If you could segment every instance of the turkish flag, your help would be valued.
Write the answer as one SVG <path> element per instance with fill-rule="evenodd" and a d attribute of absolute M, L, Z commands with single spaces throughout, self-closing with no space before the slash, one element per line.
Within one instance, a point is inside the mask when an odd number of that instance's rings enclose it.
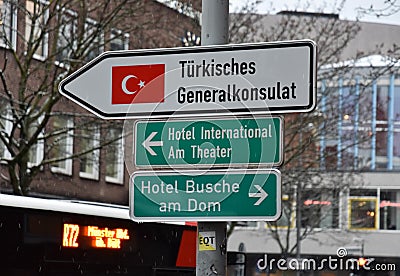
<path fill-rule="evenodd" d="M 147 103 L 158 103 L 164 101 L 164 84 L 165 64 L 151 64 L 147 65 L 117 66 L 112 66 L 112 104 L 124 104 Z"/>

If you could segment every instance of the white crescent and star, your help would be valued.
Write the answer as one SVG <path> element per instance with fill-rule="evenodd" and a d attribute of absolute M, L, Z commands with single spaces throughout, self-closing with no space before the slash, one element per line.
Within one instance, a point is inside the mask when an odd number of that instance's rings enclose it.
<path fill-rule="evenodd" d="M 122 85 L 122 89 L 125 94 L 132 95 L 138 92 L 136 91 L 138 90 L 130 91 L 127 87 L 127 81 L 132 78 L 139 79 L 134 75 L 128 75 L 122 80 L 121 87 Z M 139 89 L 143 88 L 145 86 L 145 82 L 141 80 L 139 80 L 138 87 L 139 85 Z"/>

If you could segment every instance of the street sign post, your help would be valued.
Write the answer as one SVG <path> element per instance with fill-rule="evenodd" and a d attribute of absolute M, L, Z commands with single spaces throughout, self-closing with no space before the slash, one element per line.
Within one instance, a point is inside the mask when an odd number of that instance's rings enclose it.
<path fill-rule="evenodd" d="M 311 112 L 316 106 L 316 44 L 309 40 L 282 42 L 212 46 L 109 52 L 104 53 L 62 81 L 59 87 L 60 93 L 101 117 L 107 119 L 115 119 L 178 116 L 182 117 L 188 115 L 205 116 L 211 114 L 236 114 L 234 115 L 304 112 Z"/>
<path fill-rule="evenodd" d="M 232 45 L 108 52 L 104 53 L 62 81 L 59 86 L 60 93 L 100 117 L 106 119 L 126 119 L 184 117 L 202 117 L 214 115 L 235 116 L 312 112 L 316 106 L 316 44 L 309 40 Z M 198 221 L 199 236 L 211 236 L 216 239 L 211 248 L 219 248 L 221 252 L 205 250 L 197 250 L 196 275 L 215 274 L 226 275 L 226 224 L 220 221 L 234 221 L 259 220 L 276 221 L 281 213 L 281 174 L 277 169 L 213 170 L 217 167 L 281 165 L 283 156 L 282 118 L 258 118 L 254 119 L 216 119 L 205 121 L 175 121 L 139 122 L 135 125 L 134 152 L 135 167 L 147 169 L 168 167 L 185 168 L 189 166 L 212 168 L 210 170 L 154 171 L 136 172 L 131 176 L 130 191 L 130 214 L 132 219 L 140 221 Z M 215 1 L 203 1 L 202 41 L 206 44 L 227 44 L 228 32 L 228 0 Z"/>
<path fill-rule="evenodd" d="M 131 217 L 135 220 L 142 221 L 239 221 L 253 220 L 274 221 L 278 219 L 281 213 L 281 179 L 280 172 L 274 169 L 270 170 L 265 169 L 255 170 L 216 170 L 204 172 L 196 171 L 186 171 L 182 172 L 168 171 L 138 172 L 131 176 L 130 208 Z"/>
<path fill-rule="evenodd" d="M 201 120 L 190 120 L 136 121 L 134 135 L 135 139 L 134 162 L 137 168 L 164 168 L 173 167 L 180 168 L 194 167 L 226 166 L 260 165 L 279 166 L 283 161 L 283 117 L 240 117 L 238 118 L 209 118 Z"/>

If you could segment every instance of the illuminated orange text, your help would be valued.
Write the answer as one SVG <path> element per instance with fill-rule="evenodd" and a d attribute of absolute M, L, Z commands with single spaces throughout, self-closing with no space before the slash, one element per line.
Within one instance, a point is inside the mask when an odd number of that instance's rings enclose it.
<path fill-rule="evenodd" d="M 80 228 L 79 225 L 71 224 L 64 224 L 63 241 L 63 246 L 66 247 L 78 247 L 79 245 L 77 242 L 77 240 L 79 233 Z"/>
<path fill-rule="evenodd" d="M 87 226 L 85 230 L 85 234 L 89 237 L 93 237 L 92 246 L 102 248 L 112 248 L 117 249 L 121 248 L 121 240 L 129 240 L 128 230 L 119 228 L 115 229 L 104 228 L 100 228 L 96 226 Z"/>
<path fill-rule="evenodd" d="M 64 224 L 63 243 L 63 247 L 78 247 L 79 245 L 77 241 L 79 237 L 85 237 L 90 239 L 89 243 L 91 247 L 99 248 L 120 249 L 122 240 L 129 240 L 130 238 L 128 233 L 128 229 L 117 228 L 115 229 L 109 229 L 108 227 L 102 228 L 97 227 L 99 226 L 81 226 L 73 224 Z M 84 231 L 80 231 L 80 227 L 82 227 Z"/>

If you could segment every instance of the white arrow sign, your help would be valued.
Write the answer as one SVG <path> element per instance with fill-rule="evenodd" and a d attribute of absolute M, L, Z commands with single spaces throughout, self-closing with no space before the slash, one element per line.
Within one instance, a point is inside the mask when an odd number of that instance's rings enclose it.
<path fill-rule="evenodd" d="M 152 132 L 145 140 L 142 144 L 145 149 L 153 156 L 154 156 L 158 155 L 156 153 L 151 147 L 158 146 L 163 146 L 163 141 L 152 141 L 152 140 L 157 133 L 158 132 Z"/>
<path fill-rule="evenodd" d="M 249 197 L 259 197 L 258 201 L 253 204 L 257 206 L 260 205 L 267 197 L 268 195 L 269 194 L 264 191 L 261 186 L 257 185 L 254 185 L 254 187 L 259 191 L 255 193 L 248 193 Z"/>
<path fill-rule="evenodd" d="M 102 118 L 111 119 L 162 117 L 208 116 L 210 114 L 240 115 L 253 114 L 267 115 L 275 113 L 311 112 L 316 106 L 316 44 L 310 40 L 246 44 L 209 46 L 106 52 L 84 66 L 61 82 L 59 88 L 60 93 Z"/>

